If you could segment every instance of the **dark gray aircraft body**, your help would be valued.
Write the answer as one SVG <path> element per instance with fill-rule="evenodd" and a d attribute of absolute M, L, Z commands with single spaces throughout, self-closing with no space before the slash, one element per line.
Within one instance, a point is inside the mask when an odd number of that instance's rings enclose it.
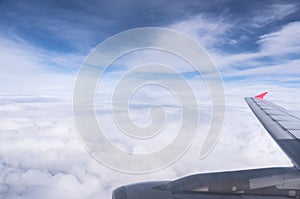
<path fill-rule="evenodd" d="M 282 108 L 262 98 L 267 94 L 267 92 L 254 97 L 250 97 L 244 98 L 253 112 L 265 128 L 286 154 L 292 162 L 295 167 L 277 168 L 268 168 L 248 170 L 225 172 L 198 174 L 185 177 L 172 181 L 147 182 L 134 184 L 120 187 L 114 190 L 112 197 L 114 199 L 221 199 L 277 199 L 300 198 L 300 139 L 300 119 Z"/>

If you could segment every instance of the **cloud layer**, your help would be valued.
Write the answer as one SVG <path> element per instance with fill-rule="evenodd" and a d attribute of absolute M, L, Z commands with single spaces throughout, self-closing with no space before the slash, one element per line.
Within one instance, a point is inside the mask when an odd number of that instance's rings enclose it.
<path fill-rule="evenodd" d="M 199 159 L 200 147 L 208 127 L 209 123 L 207 112 L 207 106 L 200 107 L 200 125 L 198 135 L 194 143 L 190 149 L 181 159 L 171 166 L 155 173 L 139 175 L 131 175 L 117 172 L 103 166 L 91 157 L 83 148 L 79 140 L 74 126 L 71 107 L 71 103 L 58 99 L 54 99 L 17 96 L 1 96 L 1 148 L 0 152 L 1 158 L 0 168 L 1 194 L 2 198 L 35 198 L 39 197 L 48 198 L 109 198 L 113 188 L 122 184 L 148 180 L 173 179 L 193 173 L 223 170 L 233 170 L 243 168 L 270 167 L 275 165 L 279 166 L 290 165 L 289 161 L 253 115 L 243 100 L 245 93 L 257 93 L 257 88 L 247 87 L 240 89 L 228 86 L 227 96 L 228 104 L 222 135 L 214 151 L 204 160 Z M 122 146 L 136 147 L 140 151 L 139 142 L 126 142 L 115 128 L 105 127 L 111 130 L 109 134 L 115 144 Z M 281 89 L 275 86 L 269 86 L 268 90 L 273 90 L 280 105 L 282 100 L 293 110 L 295 102 L 292 98 L 279 98 L 287 91 L 275 92 Z M 100 108 L 98 115 L 101 122 L 109 126 L 115 126 L 110 120 L 110 113 Z M 144 115 L 144 109 L 140 109 L 133 113 L 140 117 Z M 295 96 L 299 96 L 298 89 L 289 89 Z M 168 134 L 162 136 L 162 142 L 169 138 Z M 175 124 L 178 119 L 172 118 Z M 156 147 L 161 147 L 154 141 Z M 16 103 L 15 99 L 19 99 Z"/>

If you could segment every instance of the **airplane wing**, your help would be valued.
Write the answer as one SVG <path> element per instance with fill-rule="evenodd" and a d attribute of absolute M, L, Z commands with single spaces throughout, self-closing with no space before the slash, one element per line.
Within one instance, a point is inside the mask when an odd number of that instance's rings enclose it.
<path fill-rule="evenodd" d="M 240 199 L 277 199 L 300 198 L 300 119 L 282 108 L 262 98 L 268 93 L 267 92 L 254 97 L 249 97 L 245 99 L 251 109 L 265 128 L 289 157 L 292 161 L 295 167 L 281 168 L 268 168 L 236 171 L 196 174 L 180 178 L 176 180 L 165 182 L 146 182 L 123 186 L 113 190 L 112 199 L 151 199 L 155 198 L 160 199 Z"/>
<path fill-rule="evenodd" d="M 246 97 L 245 100 L 253 112 L 264 127 L 278 144 L 290 159 L 296 168 L 300 169 L 300 118 L 290 113 L 285 109 L 274 104 L 264 99 L 264 96 L 268 93 L 266 92 L 254 97 Z"/>

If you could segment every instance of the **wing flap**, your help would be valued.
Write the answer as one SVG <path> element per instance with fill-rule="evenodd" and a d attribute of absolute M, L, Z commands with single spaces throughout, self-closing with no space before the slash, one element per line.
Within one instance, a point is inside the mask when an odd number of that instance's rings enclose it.
<path fill-rule="evenodd" d="M 300 169 L 300 119 L 296 116 L 290 113 L 286 110 L 260 97 L 246 97 L 245 100 L 253 112 L 264 127 L 282 149 L 288 156 L 296 167 Z"/>

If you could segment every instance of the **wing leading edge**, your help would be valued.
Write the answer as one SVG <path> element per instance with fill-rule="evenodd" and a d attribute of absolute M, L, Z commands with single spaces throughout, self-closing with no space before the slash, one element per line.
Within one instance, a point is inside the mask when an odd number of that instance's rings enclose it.
<path fill-rule="evenodd" d="M 268 93 L 264 93 L 254 97 L 246 97 L 245 100 L 253 112 L 264 127 L 273 138 L 278 144 L 281 148 L 288 156 L 296 168 L 300 169 L 300 118 L 290 113 L 286 110 L 264 99 L 264 96 Z"/>

